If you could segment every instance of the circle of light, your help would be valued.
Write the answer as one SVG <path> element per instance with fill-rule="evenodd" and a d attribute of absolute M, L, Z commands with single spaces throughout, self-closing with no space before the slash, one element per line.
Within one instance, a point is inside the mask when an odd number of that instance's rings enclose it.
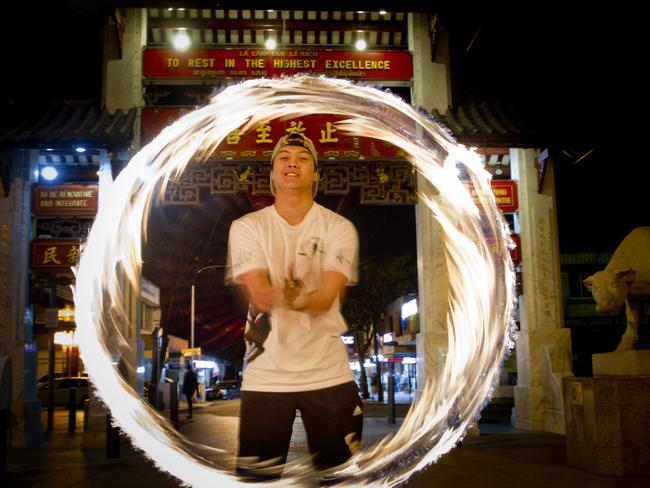
<path fill-rule="evenodd" d="M 496 205 L 490 186 L 490 178 L 476 154 L 458 145 L 437 124 L 392 94 L 343 80 L 302 76 L 293 78 L 251 80 L 231 86 L 212 98 L 209 104 L 186 115 L 168 127 L 133 157 L 112 184 L 100 186 L 101 204 L 76 270 L 75 307 L 81 356 L 99 396 L 110 409 L 114 421 L 159 468 L 192 486 L 203 487 L 247 485 L 230 474 L 187 450 L 190 442 L 170 427 L 166 419 L 140 399 L 111 362 L 110 344 L 124 345 L 118 325 L 129 317 L 121 304 L 129 281 L 137 290 L 141 268 L 141 244 L 146 238 L 147 217 L 154 199 L 161 199 L 168 185 L 179 179 L 191 161 L 205 160 L 230 132 L 248 132 L 275 118 L 294 118 L 316 113 L 347 117 L 336 124 L 337 136 L 344 134 L 384 140 L 402 150 L 419 174 L 420 211 L 430 211 L 430 225 L 423 225 L 419 232 L 436 232 L 442 244 L 448 279 L 448 354 L 435 379 L 429 372 L 419 395 L 397 433 L 355 453 L 350 460 L 330 473 L 339 486 L 394 486 L 433 462 L 456 445 L 479 416 L 498 380 L 500 367 L 513 346 L 514 273 L 509 253 L 512 244 L 507 225 Z M 272 486 L 301 485 L 324 475 L 313 471 L 308 459 L 287 466 L 283 478 L 268 485 Z M 148 180 L 141 180 L 146 169 L 152 172 Z M 420 295 L 421 304 L 432 298 Z"/>

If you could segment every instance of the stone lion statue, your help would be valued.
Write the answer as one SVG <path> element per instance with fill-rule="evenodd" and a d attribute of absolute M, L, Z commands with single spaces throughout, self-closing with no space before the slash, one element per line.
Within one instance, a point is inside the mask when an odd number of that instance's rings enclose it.
<path fill-rule="evenodd" d="M 627 327 L 616 350 L 617 352 L 631 350 L 638 341 L 638 329 L 643 308 L 644 302 L 650 300 L 650 227 L 637 227 L 626 236 L 616 249 L 605 269 L 597 272 L 585 279 L 584 283 L 593 296 L 596 302 L 596 312 L 604 314 L 617 314 L 624 303 L 626 307 Z"/>

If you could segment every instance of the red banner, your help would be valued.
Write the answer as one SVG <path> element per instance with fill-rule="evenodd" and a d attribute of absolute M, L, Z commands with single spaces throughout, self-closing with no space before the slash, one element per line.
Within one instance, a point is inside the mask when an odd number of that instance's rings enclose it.
<path fill-rule="evenodd" d="M 498 208 L 503 212 L 515 212 L 518 208 L 518 199 L 516 182 L 513 180 L 492 180 L 491 183 L 492 190 L 494 194 Z"/>
<path fill-rule="evenodd" d="M 95 215 L 97 211 L 98 191 L 98 185 L 70 185 L 48 186 L 41 185 L 34 187 L 33 191 L 32 214 L 38 216 L 91 216 Z"/>
<path fill-rule="evenodd" d="M 214 156 L 221 159 L 243 158 L 248 159 L 269 159 L 278 139 L 287 133 L 296 132 L 303 133 L 312 140 L 321 159 L 376 159 L 404 159 L 404 153 L 393 145 L 380 140 L 346 135 L 335 127 L 335 123 L 344 118 L 327 115 L 311 115 L 294 119 L 282 120 L 274 120 L 269 123 L 262 123 L 245 134 L 235 130 L 215 150 Z M 169 108 L 143 108 L 142 116 L 143 141 L 148 142 L 160 133 L 164 128 L 189 111 L 189 109 Z"/>
<path fill-rule="evenodd" d="M 70 268 L 78 263 L 80 242 L 75 239 L 36 239 L 31 242 L 30 269 L 35 272 L 72 272 Z"/>
<path fill-rule="evenodd" d="M 518 208 L 517 189 L 515 180 L 491 180 L 491 187 L 494 194 L 497 206 L 502 212 L 515 212 Z M 478 199 L 471 183 L 467 182 L 466 185 L 470 191 L 475 202 L 478 203 Z"/>
<path fill-rule="evenodd" d="M 397 80 L 410 81 L 413 75 L 412 57 L 410 52 L 402 51 L 331 51 L 307 49 L 283 50 L 235 49 L 208 49 L 183 52 L 169 49 L 145 49 L 143 61 L 143 77 L 148 78 L 270 78 L 285 75 L 307 74 L 322 75 L 333 77 L 372 80 Z"/>

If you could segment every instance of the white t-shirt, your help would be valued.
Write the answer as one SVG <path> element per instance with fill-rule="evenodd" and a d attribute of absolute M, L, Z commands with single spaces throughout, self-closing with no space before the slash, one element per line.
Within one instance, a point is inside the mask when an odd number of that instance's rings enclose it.
<path fill-rule="evenodd" d="M 358 239 L 356 229 L 349 220 L 315 203 L 298 225 L 290 225 L 278 214 L 273 205 L 241 217 L 232 223 L 229 236 L 229 257 L 234 283 L 242 274 L 255 269 L 267 269 L 273 286 L 282 289 L 290 266 L 294 271 L 294 278 L 302 280 L 306 293 L 316 290 L 320 284 L 322 271 L 336 271 L 347 277 L 349 285 L 357 281 Z M 340 336 L 348 329 L 340 312 L 339 296 L 328 311 L 317 314 L 295 311 L 279 304 L 270 313 L 271 330 L 263 345 L 264 351 L 246 365 L 243 376 L 242 390 L 273 392 L 290 392 L 315 390 L 353 381 L 346 350 Z"/>

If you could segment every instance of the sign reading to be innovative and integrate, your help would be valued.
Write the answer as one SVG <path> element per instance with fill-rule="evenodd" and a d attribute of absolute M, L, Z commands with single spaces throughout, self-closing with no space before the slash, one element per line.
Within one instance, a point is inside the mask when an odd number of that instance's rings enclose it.
<path fill-rule="evenodd" d="M 79 184 L 63 184 L 61 185 L 38 185 L 33 188 L 32 212 L 33 216 L 50 218 L 63 217 L 92 217 L 97 213 L 98 199 L 98 184 L 83 185 Z M 31 241 L 30 258 L 30 268 L 33 272 L 56 273 L 71 273 L 71 267 L 77 265 L 80 255 L 80 240 L 76 238 L 61 239 L 39 238 Z"/>
<path fill-rule="evenodd" d="M 97 213 L 98 191 L 98 185 L 81 185 L 65 184 L 67 185 L 51 186 L 41 185 L 34 187 L 33 192 L 32 213 L 36 216 L 93 216 Z"/>

